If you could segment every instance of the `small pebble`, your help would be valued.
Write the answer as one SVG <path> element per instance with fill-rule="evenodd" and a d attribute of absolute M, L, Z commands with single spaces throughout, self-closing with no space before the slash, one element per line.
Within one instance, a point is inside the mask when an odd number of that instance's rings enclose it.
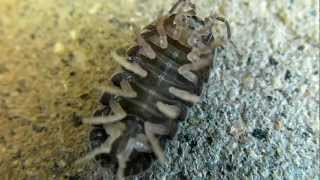
<path fill-rule="evenodd" d="M 308 86 L 305 84 L 304 84 L 300 86 L 299 89 L 300 92 L 303 96 L 308 89 Z"/>
<path fill-rule="evenodd" d="M 290 71 L 288 69 L 285 74 L 285 80 L 290 80 L 290 79 L 292 76 Z"/>
<path fill-rule="evenodd" d="M 248 89 L 253 89 L 254 87 L 255 82 L 254 77 L 250 74 L 245 75 L 242 79 L 242 83 L 243 87 L 247 88 Z"/>
<path fill-rule="evenodd" d="M 61 42 L 57 42 L 54 46 L 54 51 L 56 54 L 60 54 L 64 52 L 65 48 L 63 44 Z"/>
<path fill-rule="evenodd" d="M 254 129 L 252 133 L 252 136 L 260 140 L 266 140 L 268 137 L 268 132 L 267 130 L 263 130 L 258 128 L 256 129 Z"/>
<path fill-rule="evenodd" d="M 75 30 L 71 30 L 69 33 L 70 36 L 72 40 L 76 40 L 78 37 L 78 35 L 76 31 Z"/>
<path fill-rule="evenodd" d="M 58 163 L 59 166 L 61 167 L 65 167 L 67 165 L 65 161 L 64 160 L 60 160 Z"/>
<path fill-rule="evenodd" d="M 283 127 L 283 122 L 279 119 L 277 120 L 276 120 L 274 124 L 274 128 L 277 130 L 281 130 Z"/>
<path fill-rule="evenodd" d="M 92 15 L 96 14 L 99 10 L 101 8 L 101 4 L 98 3 L 96 4 L 89 9 L 88 13 Z"/>
<path fill-rule="evenodd" d="M 241 122 L 239 121 L 235 122 L 231 127 L 229 133 L 233 136 L 237 138 L 239 138 L 245 131 Z"/>
<path fill-rule="evenodd" d="M 281 89 L 282 85 L 283 85 L 281 79 L 282 78 L 278 75 L 276 76 L 272 79 L 272 87 L 275 89 Z"/>
<path fill-rule="evenodd" d="M 32 126 L 32 130 L 37 133 L 46 132 L 48 130 L 47 127 L 41 126 L 34 124 Z"/>
<path fill-rule="evenodd" d="M 28 158 L 25 162 L 24 160 L 24 166 L 29 167 L 33 164 L 33 162 L 31 158 L 29 160 Z"/>
<path fill-rule="evenodd" d="M 277 60 L 272 56 L 270 56 L 269 59 L 269 63 L 272 65 L 277 66 L 278 64 Z"/>

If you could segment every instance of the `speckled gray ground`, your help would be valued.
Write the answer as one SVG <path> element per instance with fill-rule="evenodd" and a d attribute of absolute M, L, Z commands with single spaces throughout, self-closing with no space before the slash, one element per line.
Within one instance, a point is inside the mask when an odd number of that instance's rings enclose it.
<path fill-rule="evenodd" d="M 151 171 L 150 179 L 271 179 L 319 179 L 319 44 L 319 14 L 317 10 L 318 2 L 314 1 L 240 1 L 202 1 L 198 3 L 198 8 L 201 14 L 206 14 L 213 9 L 229 19 L 233 33 L 233 40 L 237 46 L 241 57 L 237 56 L 233 47 L 219 50 L 207 89 L 202 101 L 191 110 L 189 118 L 180 125 L 180 130 L 176 137 L 166 148 L 166 155 L 169 161 L 167 166 L 156 164 Z"/>

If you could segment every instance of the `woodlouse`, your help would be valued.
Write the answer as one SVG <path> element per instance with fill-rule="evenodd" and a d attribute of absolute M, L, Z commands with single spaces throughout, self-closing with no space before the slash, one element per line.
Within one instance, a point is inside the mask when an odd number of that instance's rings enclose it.
<path fill-rule="evenodd" d="M 213 37 L 212 28 L 217 20 L 225 23 L 230 38 L 230 29 L 227 21 L 215 15 L 211 15 L 203 20 L 196 15 L 194 4 L 186 0 L 180 0 L 173 6 L 168 15 L 163 16 L 144 28 L 137 38 L 137 45 L 128 50 L 128 58 L 121 57 L 116 53 L 112 54 L 113 59 L 124 68 L 122 72 L 116 74 L 111 78 L 112 84 L 104 89 L 105 92 L 100 101 L 105 107 L 96 112 L 92 118 L 84 118 L 81 122 L 94 125 L 90 135 L 90 145 L 93 150 L 77 162 L 81 162 L 95 158 L 102 166 L 111 168 L 118 178 L 139 174 L 149 168 L 154 160 L 158 159 L 164 163 L 165 157 L 162 149 L 166 142 L 176 134 L 178 121 L 186 118 L 188 108 L 199 101 L 204 83 L 207 82 L 212 65 L 214 50 L 221 45 Z"/>

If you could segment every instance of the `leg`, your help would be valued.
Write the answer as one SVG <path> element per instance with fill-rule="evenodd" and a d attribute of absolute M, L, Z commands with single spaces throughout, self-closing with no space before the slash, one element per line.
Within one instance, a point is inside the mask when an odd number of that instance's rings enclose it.
<path fill-rule="evenodd" d="M 185 7 L 189 0 L 178 0 L 172 7 L 169 11 L 169 14 L 180 13 L 183 8 L 184 7 Z"/>
<path fill-rule="evenodd" d="M 119 103 L 112 99 L 109 103 L 111 110 L 113 114 L 110 114 L 106 116 L 94 117 L 89 118 L 85 118 L 81 121 L 84 123 L 89 124 L 110 124 L 119 121 L 123 119 L 127 116 L 127 114 L 123 109 Z"/>
<path fill-rule="evenodd" d="M 169 134 L 169 131 L 165 126 L 158 124 L 151 123 L 146 121 L 144 124 L 145 128 L 145 132 L 147 139 L 148 137 L 149 142 L 151 145 L 152 149 L 157 157 L 161 163 L 165 164 L 166 162 L 165 156 L 163 151 L 160 145 L 158 138 L 155 136 L 156 134 L 161 135 L 165 135 Z"/>

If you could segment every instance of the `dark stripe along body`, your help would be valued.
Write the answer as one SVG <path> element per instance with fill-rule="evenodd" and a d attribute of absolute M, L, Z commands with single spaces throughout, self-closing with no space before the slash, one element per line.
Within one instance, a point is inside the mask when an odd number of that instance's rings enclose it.
<path fill-rule="evenodd" d="M 211 30 L 216 20 L 225 21 L 221 17 L 211 16 L 203 20 L 196 16 L 194 9 L 194 5 L 187 1 L 181 0 L 175 5 L 167 16 L 160 17 L 157 21 L 146 27 L 137 39 L 137 45 L 128 50 L 127 59 L 121 57 L 117 54 L 113 54 L 114 59 L 124 67 L 124 71 L 114 75 L 111 80 L 113 84 L 106 88 L 105 92 L 100 101 L 105 107 L 96 112 L 93 118 L 82 119 L 84 123 L 93 124 L 93 129 L 90 134 L 90 144 L 92 151 L 80 161 L 94 158 L 104 167 L 110 168 L 119 179 L 141 173 L 150 167 L 153 161 L 158 159 L 162 162 L 166 161 L 162 150 L 168 139 L 173 138 L 177 130 L 178 121 L 186 118 L 188 108 L 200 100 L 203 84 L 207 82 L 213 59 L 214 41 L 213 35 Z"/>

